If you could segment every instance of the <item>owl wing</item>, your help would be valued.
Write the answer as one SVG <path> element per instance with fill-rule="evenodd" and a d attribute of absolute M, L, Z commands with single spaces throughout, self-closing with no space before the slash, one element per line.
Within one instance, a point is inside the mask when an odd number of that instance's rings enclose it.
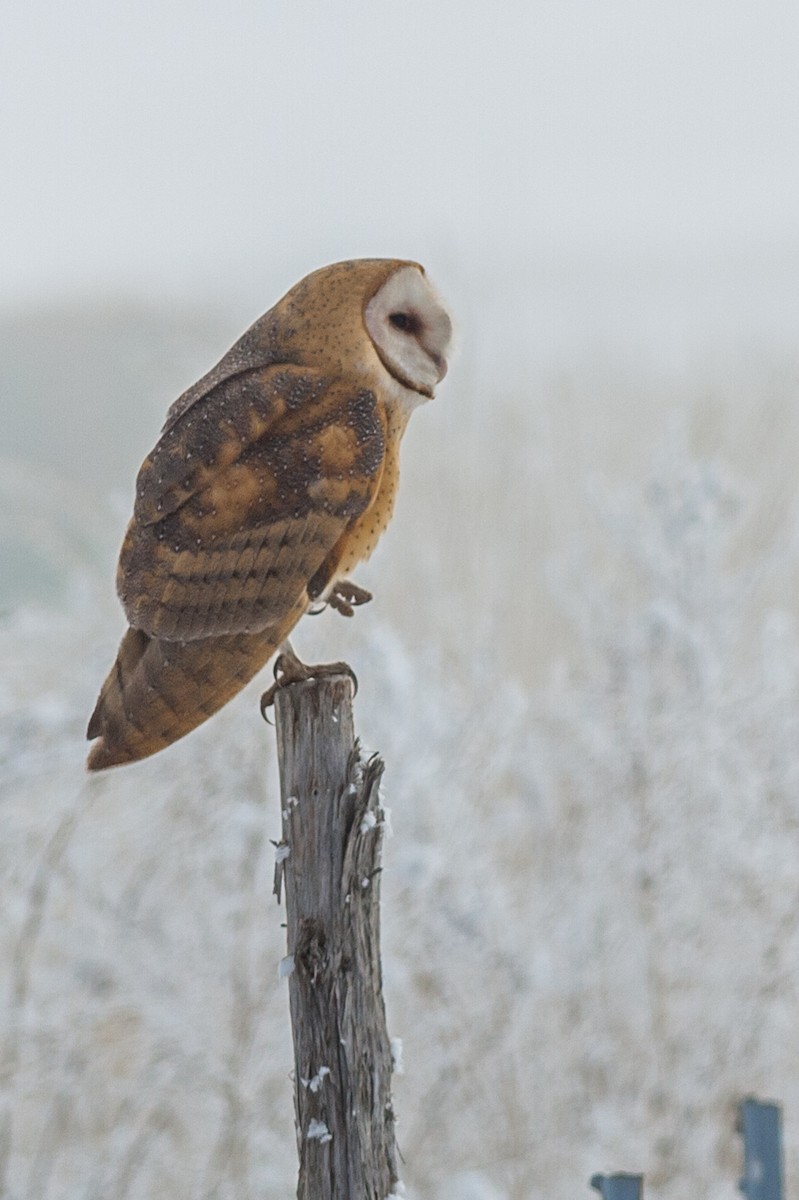
<path fill-rule="evenodd" d="M 383 406 L 372 391 L 295 366 L 280 365 L 254 369 L 223 380 L 169 424 L 139 472 L 134 512 L 120 554 L 117 585 L 130 625 L 154 637 L 181 641 L 278 628 L 297 605 L 319 596 L 333 575 L 352 525 L 373 501 L 383 470 L 387 424 Z"/>

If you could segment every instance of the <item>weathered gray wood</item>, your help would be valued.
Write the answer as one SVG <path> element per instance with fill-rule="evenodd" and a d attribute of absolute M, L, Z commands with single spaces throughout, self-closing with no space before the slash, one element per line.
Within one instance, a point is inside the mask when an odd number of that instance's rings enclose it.
<path fill-rule="evenodd" d="M 397 1180 L 397 1160 L 390 1089 L 392 1065 L 382 994 L 379 895 L 382 816 L 377 793 L 384 766 L 377 756 L 362 764 L 354 734 L 349 677 L 329 676 L 279 688 L 275 702 L 282 809 L 282 842 L 277 852 L 275 892 L 285 886 L 288 938 L 287 970 L 295 1057 L 295 1114 L 299 1161 L 298 1200 L 387 1200 Z"/>

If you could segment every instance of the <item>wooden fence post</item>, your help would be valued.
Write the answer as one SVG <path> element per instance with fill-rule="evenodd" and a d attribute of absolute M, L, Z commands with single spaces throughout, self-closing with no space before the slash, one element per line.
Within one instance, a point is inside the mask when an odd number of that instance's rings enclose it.
<path fill-rule="evenodd" d="M 624 1173 L 618 1173 L 610 1175 L 597 1174 L 591 1177 L 590 1186 L 599 1192 L 604 1200 L 642 1200 L 643 1194 L 643 1176 Z"/>
<path fill-rule="evenodd" d="M 751 1096 L 744 1099 L 739 1106 L 738 1128 L 744 1138 L 744 1173 L 738 1188 L 748 1200 L 783 1200 L 782 1119 L 780 1107 L 773 1103 L 760 1101 Z"/>
<path fill-rule="evenodd" d="M 298 1200 L 388 1200 L 398 1180 L 391 1091 L 392 1060 L 383 1004 L 379 935 L 380 863 L 383 823 L 378 793 L 384 764 L 375 756 L 363 764 L 354 735 L 350 677 L 335 675 L 284 686 L 274 696 L 281 793 L 282 839 L 276 850 L 275 889 L 278 901 L 285 886 L 288 953 L 280 967 L 288 980 L 295 1063 L 295 1122 L 299 1159 Z"/>

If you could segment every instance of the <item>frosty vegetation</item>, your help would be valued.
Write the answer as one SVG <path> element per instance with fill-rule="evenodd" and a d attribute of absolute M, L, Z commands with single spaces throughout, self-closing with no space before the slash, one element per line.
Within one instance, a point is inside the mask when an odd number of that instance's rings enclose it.
<path fill-rule="evenodd" d="M 404 1183 L 410 1200 L 575 1200 L 596 1170 L 643 1170 L 655 1198 L 730 1197 L 739 1170 L 740 1144 L 732 1129 L 736 1101 L 751 1091 L 785 1104 L 788 1179 L 799 1180 L 799 753 L 799 646 L 791 598 L 799 560 L 790 505 L 764 510 L 760 493 L 774 499 L 765 455 L 758 479 L 724 465 L 693 418 L 664 435 L 644 469 L 588 474 L 579 455 L 548 463 L 528 408 L 501 401 L 472 433 L 471 478 L 448 441 L 432 462 L 436 433 L 409 443 L 406 489 L 385 549 L 364 578 L 378 599 L 348 624 L 332 613 L 303 624 L 297 647 L 309 657 L 348 655 L 361 681 L 355 718 L 365 745 L 382 752 L 395 836 L 385 846 L 383 889 L 384 969 L 389 1031 L 402 1041 L 404 1073 L 394 1079 Z M 0 629 L 0 751 L 3 835 L 0 839 L 0 1193 L 12 1200 L 213 1200 L 290 1196 L 296 1174 L 287 993 L 278 971 L 286 945 L 271 887 L 280 821 L 273 734 L 258 716 L 258 683 L 199 731 L 151 761 L 89 779 L 83 771 L 85 724 L 121 629 L 104 541 L 98 568 L 68 569 L 67 597 L 54 606 L 9 607 Z M 95 522 L 121 533 L 120 518 L 96 511 Z"/>

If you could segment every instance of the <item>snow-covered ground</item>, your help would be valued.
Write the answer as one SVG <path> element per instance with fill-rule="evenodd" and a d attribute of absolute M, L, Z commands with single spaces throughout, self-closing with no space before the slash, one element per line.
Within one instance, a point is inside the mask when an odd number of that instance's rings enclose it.
<path fill-rule="evenodd" d="M 548 344 L 531 301 L 528 343 L 502 341 L 502 303 L 525 290 L 511 287 L 466 314 L 462 355 L 434 404 L 416 414 L 406 439 L 404 480 L 396 520 L 362 578 L 377 598 L 349 624 L 333 613 L 303 623 L 297 647 L 311 657 L 349 657 L 361 680 L 355 719 L 366 746 L 382 752 L 394 827 L 383 872 L 385 981 L 390 1033 L 403 1039 L 405 1069 L 395 1091 L 407 1194 L 420 1200 L 573 1200 L 595 1170 L 644 1170 L 652 1197 L 731 1196 L 741 1160 L 733 1125 L 735 1101 L 750 1091 L 784 1102 L 789 1181 L 799 1179 L 799 666 L 795 597 L 799 560 L 794 495 L 799 365 L 782 344 L 709 341 L 704 351 L 645 354 L 647 305 L 635 303 L 627 358 L 607 329 L 573 353 L 553 334 Z M 273 736 L 257 714 L 257 683 L 195 734 L 151 761 L 89 779 L 83 771 L 85 724 L 122 627 L 113 591 L 113 560 L 131 499 L 134 467 L 153 439 L 166 404 L 225 348 L 233 319 L 124 312 L 98 319 L 90 308 L 71 318 L 29 315 L 0 330 L 18 426 L 0 476 L 0 543 L 7 555 L 0 634 L 0 1193 L 14 1200 L 257 1198 L 291 1195 L 295 1170 L 286 987 L 276 970 L 286 948 L 271 885 L 279 818 Z"/>

